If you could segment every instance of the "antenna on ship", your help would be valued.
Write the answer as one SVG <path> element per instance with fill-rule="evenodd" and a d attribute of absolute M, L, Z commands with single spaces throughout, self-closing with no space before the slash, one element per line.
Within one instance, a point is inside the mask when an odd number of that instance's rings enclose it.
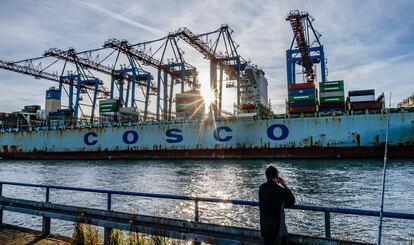
<path fill-rule="evenodd" d="M 382 229 L 383 218 L 384 202 L 385 187 L 386 177 L 386 167 L 387 163 L 388 147 L 389 130 L 390 120 L 391 97 L 392 93 L 390 92 L 389 104 L 387 112 L 387 126 L 386 130 L 385 149 L 384 154 L 383 171 L 382 190 L 381 202 L 380 213 L 380 218 L 378 232 L 378 240 L 377 245 L 381 245 Z"/>

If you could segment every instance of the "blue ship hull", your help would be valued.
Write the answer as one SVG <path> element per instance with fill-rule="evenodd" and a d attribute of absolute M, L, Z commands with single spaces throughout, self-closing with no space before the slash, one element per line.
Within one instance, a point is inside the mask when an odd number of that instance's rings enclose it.
<path fill-rule="evenodd" d="M 240 118 L 226 119 L 214 121 L 210 120 L 200 121 L 172 121 L 140 123 L 127 125 L 99 125 L 84 127 L 34 129 L 30 131 L 0 132 L 0 158 L 50 159 L 91 159 L 148 158 L 304 158 L 369 158 L 382 157 L 384 148 L 387 114 L 365 114 L 358 115 L 269 119 Z M 391 157 L 414 157 L 414 112 L 392 112 L 390 116 L 389 144 Z"/>

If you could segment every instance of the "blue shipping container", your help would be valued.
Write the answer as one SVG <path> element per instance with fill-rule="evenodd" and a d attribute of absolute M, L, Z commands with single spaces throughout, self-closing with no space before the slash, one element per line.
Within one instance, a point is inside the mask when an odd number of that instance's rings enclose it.
<path fill-rule="evenodd" d="M 288 91 L 288 95 L 300 95 L 311 94 L 315 94 L 316 90 L 313 88 L 307 88 L 305 89 L 289 89 Z"/>

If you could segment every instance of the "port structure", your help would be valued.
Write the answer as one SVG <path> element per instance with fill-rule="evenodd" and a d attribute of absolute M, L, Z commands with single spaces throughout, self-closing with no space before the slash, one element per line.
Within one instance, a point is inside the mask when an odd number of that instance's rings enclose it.
<path fill-rule="evenodd" d="M 323 46 L 319 39 L 321 35 L 315 30 L 312 24 L 314 20 L 307 12 L 302 12 L 298 10 L 291 10 L 286 19 L 286 20 L 290 22 L 294 35 L 290 47 L 286 52 L 287 72 L 287 79 L 288 85 L 296 83 L 296 64 L 302 67 L 306 82 L 314 83 L 316 79 L 316 73 L 314 67 L 315 64 L 320 64 L 321 76 L 321 81 L 326 82 L 326 67 Z"/>
<path fill-rule="evenodd" d="M 0 68 L 15 72 L 32 76 L 38 79 L 45 79 L 59 83 L 60 100 L 64 91 L 68 97 L 68 107 L 73 113 L 75 120 L 82 120 L 87 119 L 92 124 L 95 119 L 95 109 L 98 99 L 107 98 L 114 99 L 117 91 L 121 107 L 133 107 L 138 108 L 137 102 L 144 102 L 144 122 L 150 113 L 157 120 L 170 120 L 174 118 L 172 110 L 175 85 L 180 84 L 180 93 L 188 91 L 198 93 L 199 85 L 196 68 L 185 61 L 182 50 L 177 44 L 180 38 L 205 55 L 206 59 L 210 60 L 210 83 L 215 95 L 213 110 L 215 115 L 227 114 L 222 108 L 223 73 L 227 75 L 230 80 L 237 80 L 237 104 L 240 105 L 240 77 L 247 63 L 237 52 L 237 45 L 231 36 L 233 32 L 227 25 L 222 25 L 218 30 L 201 34 L 194 34 L 187 28 L 182 28 L 160 39 L 132 44 L 125 40 L 111 39 L 105 42 L 103 47 L 79 52 L 72 48 L 65 50 L 54 48 L 49 49 L 40 57 L 11 62 L 0 60 Z M 111 76 L 110 91 L 105 87 L 102 81 L 95 76 L 92 71 Z M 153 84 L 151 73 L 143 69 L 141 65 L 155 68 L 158 72 L 156 84 Z M 157 95 L 156 113 L 149 112 L 150 95 Z M 121 53 L 125 55 L 128 64 L 118 64 Z M 143 92 L 143 100 L 136 98 L 136 86 Z M 83 106 L 91 107 L 91 113 L 88 117 L 82 110 Z M 112 52 L 101 60 L 99 57 L 104 50 Z M 82 102 L 85 96 L 91 100 L 90 104 Z M 75 67 L 73 72 L 67 67 Z M 50 72 L 51 68 L 55 68 L 55 72 Z M 217 80 L 218 70 L 220 76 Z M 121 67 L 116 70 L 117 65 Z"/>
<path fill-rule="evenodd" d="M 62 91 L 65 91 L 68 98 L 68 107 L 73 113 L 75 120 L 77 120 L 80 112 L 84 118 L 86 114 L 82 111 L 81 106 L 91 107 L 90 121 L 93 121 L 96 102 L 98 94 L 103 94 L 107 93 L 107 89 L 103 86 L 103 82 L 97 78 L 91 75 L 91 73 L 80 66 L 76 65 L 76 72 L 68 71 L 68 75 L 64 75 L 67 63 L 64 61 L 63 68 L 59 67 L 62 70 L 60 76 L 58 72 L 51 73 L 46 70 L 58 63 L 59 59 L 53 61 L 45 66 L 42 66 L 42 61 L 49 57 L 42 56 L 42 57 L 31 58 L 13 62 L 9 62 L 0 60 L 0 68 L 15 72 L 32 76 L 38 79 L 44 79 L 60 83 L 59 84 L 60 97 L 62 95 Z M 80 95 L 86 93 L 91 102 L 91 105 L 79 102 L 84 98 Z M 63 85 L 68 85 L 69 89 L 67 90 Z"/>
<path fill-rule="evenodd" d="M 244 69 L 246 65 L 246 61 L 237 53 L 237 45 L 233 40 L 232 36 L 233 30 L 230 29 L 228 25 L 222 25 L 220 28 L 214 31 L 201 34 L 196 34 L 185 27 L 178 29 L 175 33 L 178 37 L 186 42 L 202 54 L 203 54 L 206 59 L 210 60 L 210 86 L 214 94 L 214 102 L 211 108 L 215 117 L 221 117 L 222 107 L 223 75 L 224 71 L 229 78 L 229 80 L 237 80 L 237 109 L 240 105 L 240 81 L 241 73 Z M 225 87 L 234 87 L 233 83 L 232 83 Z M 217 72 L 219 68 L 219 79 L 217 79 Z"/>
<path fill-rule="evenodd" d="M 116 68 L 120 52 L 116 53 L 116 58 L 112 66 L 103 65 L 102 62 L 115 54 L 112 52 L 103 59 L 99 60 L 99 54 L 96 54 L 93 60 L 93 54 L 107 48 L 101 48 L 83 51 L 78 53 L 72 48 L 66 51 L 61 50 L 56 48 L 52 48 L 45 52 L 43 56 L 49 56 L 56 57 L 80 66 L 84 68 L 94 70 L 107 75 L 111 75 L 111 80 L 110 91 L 106 95 L 110 97 L 110 99 L 114 99 L 116 87 L 118 90 L 118 94 L 121 107 L 128 107 L 128 105 L 138 108 L 136 97 L 136 92 L 135 92 L 137 85 L 140 87 L 143 94 L 143 100 L 138 100 L 144 103 L 144 114 L 143 119 L 147 120 L 148 111 L 149 97 L 157 88 L 152 83 L 152 77 L 150 73 L 146 71 L 131 57 L 127 57 L 128 59 L 129 66 L 122 64 L 120 69 L 114 69 Z M 85 57 L 80 57 L 81 54 Z M 146 89 L 142 89 L 143 86 Z"/>
<path fill-rule="evenodd" d="M 111 48 L 123 53 L 132 59 L 142 62 L 142 64 L 157 69 L 158 74 L 156 88 L 157 86 L 156 115 L 156 120 L 161 120 L 161 110 L 162 108 L 162 120 L 170 120 L 173 118 L 172 113 L 172 108 L 174 92 L 174 88 L 176 84 L 181 84 L 180 89 L 182 94 L 185 90 L 185 84 L 187 83 L 190 90 L 194 90 L 199 87 L 197 79 L 197 72 L 195 67 L 185 62 L 183 55 L 183 51 L 178 47 L 176 35 L 171 33 L 167 36 L 162 38 L 150 41 L 132 44 L 125 40 L 111 39 L 105 42 L 103 47 Z M 167 53 L 173 57 L 169 59 L 167 57 Z M 163 98 L 161 98 L 161 90 L 163 93 Z M 162 100 L 163 104 L 161 108 L 161 100 Z"/>

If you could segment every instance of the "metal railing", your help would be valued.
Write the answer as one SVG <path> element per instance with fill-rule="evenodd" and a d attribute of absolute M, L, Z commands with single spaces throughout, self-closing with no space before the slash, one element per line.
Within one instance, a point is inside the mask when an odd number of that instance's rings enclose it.
<path fill-rule="evenodd" d="M 0 181 L 0 196 L 2 196 L 3 186 L 7 185 L 39 188 L 43 188 L 46 190 L 45 195 L 45 202 L 50 202 L 50 192 L 52 189 L 59 190 L 64 190 L 84 192 L 107 194 L 107 210 L 112 210 L 112 196 L 115 195 L 128 196 L 143 197 L 178 200 L 189 201 L 194 201 L 194 220 L 199 221 L 200 219 L 198 206 L 200 202 L 217 203 L 224 203 L 247 206 L 259 206 L 259 203 L 255 201 L 251 201 L 230 199 L 225 199 L 201 197 L 196 197 L 176 195 L 135 192 L 124 191 L 104 189 L 99 189 L 75 187 L 53 185 L 37 184 L 14 182 Z M 320 212 L 324 213 L 325 238 L 331 238 L 331 220 L 330 213 L 356 215 L 376 217 L 380 216 L 380 211 L 346 208 L 329 207 L 306 205 L 295 205 L 289 209 L 308 211 Z M 383 212 L 383 217 L 387 218 L 404 219 L 414 220 L 414 213 L 387 212 Z M 50 218 L 43 217 L 42 234 L 46 235 L 50 234 Z M 109 235 L 110 229 L 105 227 L 105 241 Z M 3 210 L 0 210 L 0 224 L 2 224 L 3 218 Z"/>

